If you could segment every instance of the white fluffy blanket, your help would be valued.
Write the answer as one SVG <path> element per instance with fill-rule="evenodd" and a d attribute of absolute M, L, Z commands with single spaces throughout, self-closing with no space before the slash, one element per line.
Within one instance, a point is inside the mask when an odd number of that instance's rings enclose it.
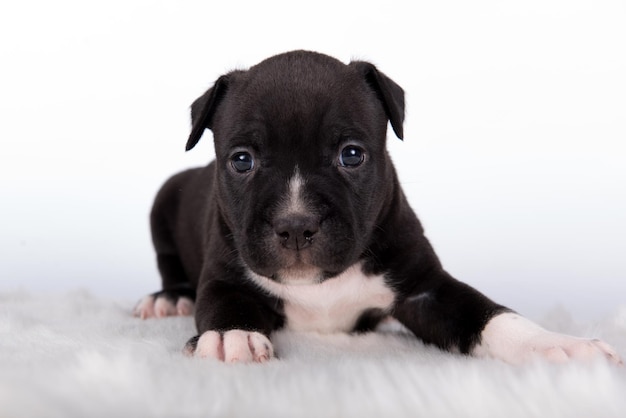
<path fill-rule="evenodd" d="M 200 417 L 219 416 L 264 417 L 460 417 L 626 417 L 626 369 L 603 363 L 558 365 L 536 364 L 516 368 L 496 361 L 475 359 L 441 352 L 401 333 L 388 331 L 356 336 L 279 333 L 273 337 L 280 359 L 261 365 L 227 365 L 212 361 L 186 358 L 180 349 L 195 330 L 191 317 L 141 321 L 130 316 L 133 301 L 110 301 L 77 291 L 70 294 L 49 296 L 18 292 L 0 293 L 0 417 Z M 586 336 L 601 337 L 616 347 L 623 357 L 626 352 L 626 307 L 621 307 L 610 317 L 593 324 L 574 323 L 565 312 L 556 310 L 539 322 L 550 329 Z"/>

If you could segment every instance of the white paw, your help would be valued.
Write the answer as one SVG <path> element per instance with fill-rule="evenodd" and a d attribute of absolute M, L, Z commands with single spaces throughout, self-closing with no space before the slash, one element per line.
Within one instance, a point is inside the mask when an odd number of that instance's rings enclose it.
<path fill-rule="evenodd" d="M 196 357 L 217 359 L 229 363 L 245 363 L 256 362 L 260 363 L 268 361 L 274 356 L 272 343 L 266 336 L 258 332 L 251 332 L 240 330 L 231 330 L 221 334 L 216 331 L 205 331 L 198 339 L 195 348 L 186 347 L 185 352 L 189 355 L 195 355 Z"/>
<path fill-rule="evenodd" d="M 140 317 L 141 319 L 154 318 L 154 317 L 159 318 L 170 316 L 189 316 L 193 314 L 194 310 L 194 303 L 191 299 L 182 296 L 177 299 L 176 303 L 164 295 L 159 295 L 155 297 L 154 295 L 148 295 L 141 300 L 134 309 L 134 316 Z"/>
<path fill-rule="evenodd" d="M 559 363 L 567 362 L 573 360 L 591 361 L 602 357 L 616 364 L 622 364 L 620 357 L 612 347 L 600 340 L 579 338 L 548 331 L 536 324 L 516 314 L 510 313 L 505 313 L 496 316 L 487 323 L 481 335 L 481 343 L 474 349 L 472 354 L 482 357 L 490 357 L 499 359 L 512 364 L 522 364 L 534 360 L 541 359 Z"/>

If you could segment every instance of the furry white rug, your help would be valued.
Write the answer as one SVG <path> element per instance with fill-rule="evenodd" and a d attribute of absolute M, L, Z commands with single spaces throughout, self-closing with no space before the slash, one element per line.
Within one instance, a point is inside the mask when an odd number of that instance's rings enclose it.
<path fill-rule="evenodd" d="M 0 292 L 0 417 L 196 417 L 220 416 L 263 417 L 369 417 L 461 416 L 468 417 L 626 417 L 626 369 L 604 363 L 556 365 L 539 363 L 517 368 L 493 360 L 481 360 L 443 353 L 402 333 L 387 331 L 356 336 L 279 333 L 273 337 L 281 358 L 264 365 L 227 365 L 212 361 L 186 358 L 180 351 L 188 338 L 195 333 L 192 318 L 172 318 L 142 321 L 130 316 L 134 301 L 110 301 L 78 291 L 69 294 L 52 296 L 17 292 Z M 626 306 L 622 306 L 610 317 L 592 325 L 573 322 L 565 312 L 556 310 L 539 322 L 552 330 L 602 338 L 615 346 L 623 357 L 626 352 Z"/>

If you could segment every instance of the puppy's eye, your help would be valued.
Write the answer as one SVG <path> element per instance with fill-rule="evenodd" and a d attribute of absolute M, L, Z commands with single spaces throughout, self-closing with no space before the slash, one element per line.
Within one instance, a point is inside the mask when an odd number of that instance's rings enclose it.
<path fill-rule="evenodd" d="M 250 171 L 254 168 L 254 160 L 251 154 L 247 152 L 236 152 L 231 158 L 231 165 L 236 171 L 240 173 L 244 173 Z"/>
<path fill-rule="evenodd" d="M 365 154 L 363 150 L 359 147 L 352 145 L 350 145 L 343 148 L 340 154 L 339 158 L 339 162 L 341 166 L 346 167 L 353 168 L 358 166 L 362 164 L 365 158 Z"/>

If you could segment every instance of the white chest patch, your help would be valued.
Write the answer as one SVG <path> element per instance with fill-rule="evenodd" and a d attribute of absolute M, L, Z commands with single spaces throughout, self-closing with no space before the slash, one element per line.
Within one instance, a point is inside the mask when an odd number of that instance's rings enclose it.
<path fill-rule="evenodd" d="M 383 276 L 368 276 L 364 274 L 359 263 L 354 265 L 338 276 L 320 283 L 294 284 L 283 284 L 251 272 L 249 276 L 255 283 L 268 292 L 284 301 L 284 310 L 287 328 L 296 331 L 314 331 L 326 333 L 351 331 L 364 311 L 371 309 L 389 310 L 394 301 L 394 294 L 385 283 Z"/>

